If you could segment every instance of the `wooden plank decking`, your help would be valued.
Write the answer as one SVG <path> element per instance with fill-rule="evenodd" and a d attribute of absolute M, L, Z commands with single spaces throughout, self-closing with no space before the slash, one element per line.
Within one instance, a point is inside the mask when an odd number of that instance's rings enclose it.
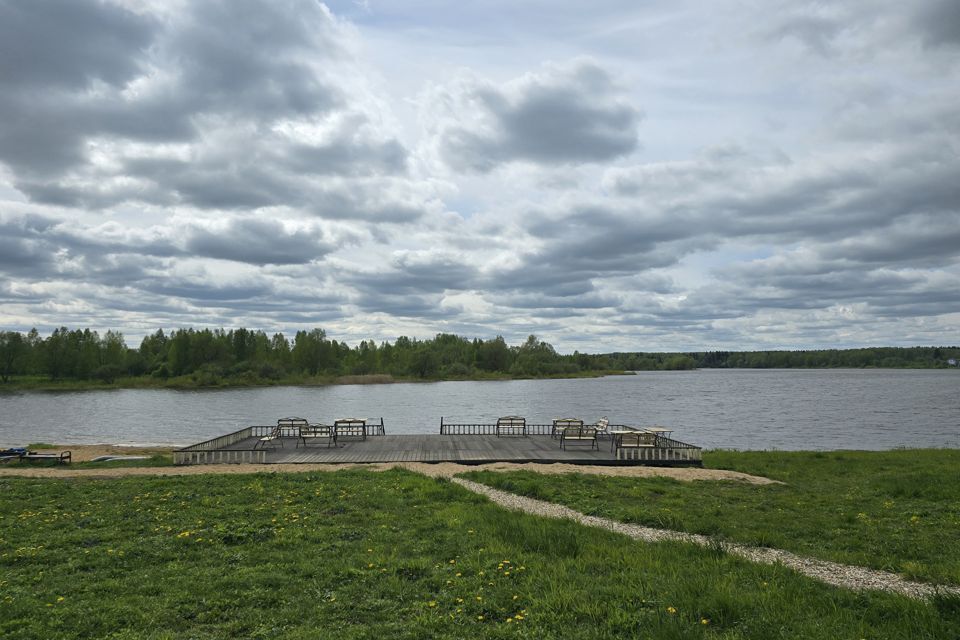
<path fill-rule="evenodd" d="M 455 462 L 473 464 L 492 462 L 536 462 L 545 463 L 560 462 L 580 464 L 638 464 L 618 459 L 610 449 L 610 440 L 599 440 L 599 450 L 581 445 L 571 445 L 565 450 L 560 449 L 559 440 L 543 435 L 499 437 L 492 436 L 430 435 L 388 435 L 369 437 L 365 440 L 341 440 L 336 447 L 328 447 L 323 444 L 296 447 L 297 438 L 283 437 L 283 447 L 267 448 L 263 461 L 268 464 L 291 463 L 365 463 L 388 462 Z M 252 449 L 258 439 L 249 438 L 222 448 L 221 451 Z"/>

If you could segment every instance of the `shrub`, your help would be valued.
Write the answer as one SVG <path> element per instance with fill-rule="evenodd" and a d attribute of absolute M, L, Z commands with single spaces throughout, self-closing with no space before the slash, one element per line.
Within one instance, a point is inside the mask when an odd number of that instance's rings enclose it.
<path fill-rule="evenodd" d="M 121 376 L 124 373 L 122 368 L 115 364 L 107 364 L 96 368 L 92 373 L 92 377 L 107 383 L 112 383 L 116 378 Z"/>

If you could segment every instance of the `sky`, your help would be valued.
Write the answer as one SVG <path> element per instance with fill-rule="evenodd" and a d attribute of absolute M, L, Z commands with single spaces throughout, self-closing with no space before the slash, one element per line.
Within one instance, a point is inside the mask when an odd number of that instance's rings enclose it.
<path fill-rule="evenodd" d="M 449 333 L 486 339 L 501 335 L 512 345 L 534 334 L 563 352 L 787 349 L 960 344 L 960 4 L 954 0 L 804 2 L 799 0 L 469 2 L 264 0 L 0 0 L 0 328 L 46 333 L 59 326 L 122 331 L 131 345 L 160 328 L 244 327 L 286 333 L 318 327 L 347 344 Z"/>

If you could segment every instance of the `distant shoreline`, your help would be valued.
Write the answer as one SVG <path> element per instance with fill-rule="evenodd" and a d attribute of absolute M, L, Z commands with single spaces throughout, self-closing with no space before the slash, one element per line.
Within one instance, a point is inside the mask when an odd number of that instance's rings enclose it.
<path fill-rule="evenodd" d="M 36 376 L 24 376 L 12 377 L 7 383 L 0 383 L 0 397 L 5 392 L 32 391 L 82 391 L 136 389 L 205 390 L 270 387 L 314 387 L 339 385 L 409 384 L 413 383 L 506 381 L 525 380 L 554 380 L 596 378 L 611 376 L 634 375 L 645 373 L 677 373 L 673 370 L 638 370 L 632 371 L 605 370 L 535 376 L 492 373 L 470 376 L 426 378 L 380 374 L 289 377 L 277 380 L 240 377 L 228 377 L 213 381 L 196 379 L 189 375 L 165 379 L 159 379 L 148 376 L 118 378 L 111 382 L 71 379 L 52 380 Z M 921 366 L 901 367 L 864 366 L 860 367 L 828 366 L 813 367 L 704 367 L 680 370 L 687 372 L 705 370 L 775 371 L 848 370 L 852 371 L 875 370 L 888 370 L 892 371 L 915 370 L 960 371 L 958 367 Z"/>
<path fill-rule="evenodd" d="M 175 378 L 161 379 L 146 376 L 119 378 L 111 382 L 71 379 L 52 380 L 38 377 L 16 377 L 5 383 L 0 384 L 0 393 L 7 391 L 75 391 L 129 389 L 160 389 L 183 390 L 273 387 L 309 387 L 318 386 L 453 382 L 472 382 L 526 380 L 596 378 L 617 375 L 633 375 L 634 372 L 613 370 L 609 371 L 590 371 L 538 376 L 516 376 L 508 374 L 486 374 L 475 376 L 423 378 L 405 376 L 397 377 L 387 374 L 329 376 L 291 377 L 277 380 L 223 377 L 215 382 L 195 379 L 188 375 Z"/>

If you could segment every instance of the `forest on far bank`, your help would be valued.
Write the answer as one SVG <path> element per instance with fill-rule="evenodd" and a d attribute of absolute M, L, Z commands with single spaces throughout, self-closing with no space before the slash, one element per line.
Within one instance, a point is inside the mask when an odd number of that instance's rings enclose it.
<path fill-rule="evenodd" d="M 293 337 L 242 328 L 228 330 L 183 328 L 167 333 L 161 329 L 143 339 L 137 348 L 128 347 L 122 334 L 111 330 L 102 335 L 90 329 L 68 329 L 63 327 L 43 338 L 35 329 L 28 332 L 0 331 L 0 380 L 94 381 L 107 384 L 126 379 L 194 386 L 211 386 L 221 384 L 276 384 L 331 379 L 344 376 L 387 376 L 398 379 L 459 379 L 505 377 L 558 377 L 630 371 L 687 370 L 702 368 L 827 368 L 834 367 L 943 368 L 955 365 L 960 358 L 960 347 L 873 347 L 869 348 L 787 351 L 711 351 L 676 353 L 622 352 L 602 354 L 560 354 L 549 344 L 532 335 L 522 344 L 511 346 L 500 336 L 486 340 L 441 333 L 426 341 L 399 336 L 394 342 L 365 340 L 354 346 L 329 338 L 323 329 L 299 330 Z"/>

